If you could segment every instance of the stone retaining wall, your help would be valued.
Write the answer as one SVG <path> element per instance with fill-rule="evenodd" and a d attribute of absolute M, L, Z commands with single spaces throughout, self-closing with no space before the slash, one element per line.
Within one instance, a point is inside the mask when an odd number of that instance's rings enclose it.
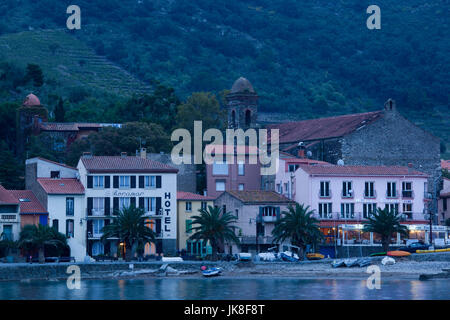
<path fill-rule="evenodd" d="M 0 281 L 11 280 L 38 279 L 63 279 L 69 276 L 66 272 L 68 267 L 72 265 L 76 265 L 80 267 L 82 277 L 93 278 L 119 271 L 130 271 L 130 264 L 132 264 L 134 270 L 145 269 L 159 269 L 162 265 L 167 264 L 178 270 L 199 270 L 201 265 L 208 265 L 212 264 L 217 265 L 221 263 L 205 262 L 196 262 L 181 262 L 177 263 L 157 262 L 138 262 L 128 263 L 124 262 L 102 263 L 97 262 L 91 263 L 57 263 L 35 264 L 27 264 L 23 263 L 17 264 L 0 264 Z"/>

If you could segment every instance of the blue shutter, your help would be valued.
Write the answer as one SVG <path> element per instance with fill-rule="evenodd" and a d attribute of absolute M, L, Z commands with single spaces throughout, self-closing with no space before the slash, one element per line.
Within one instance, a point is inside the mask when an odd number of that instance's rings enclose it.
<path fill-rule="evenodd" d="M 48 222 L 48 219 L 47 215 L 39 215 L 39 224 L 44 225 L 42 226 L 47 226 Z"/>
<path fill-rule="evenodd" d="M 261 222 L 263 218 L 262 219 L 263 215 L 263 207 L 259 207 L 259 213 L 257 221 L 260 222 Z"/>

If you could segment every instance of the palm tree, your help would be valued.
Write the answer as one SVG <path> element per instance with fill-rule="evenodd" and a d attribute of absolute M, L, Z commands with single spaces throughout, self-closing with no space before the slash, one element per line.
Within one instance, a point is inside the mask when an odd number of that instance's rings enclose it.
<path fill-rule="evenodd" d="M 195 232 L 189 239 L 192 240 L 202 240 L 211 244 L 212 250 L 212 256 L 213 260 L 217 260 L 217 256 L 219 244 L 223 243 L 227 241 L 239 244 L 239 240 L 235 233 L 236 226 L 231 225 L 237 221 L 237 219 L 231 212 L 222 212 L 222 209 L 217 207 L 208 206 L 207 210 L 203 208 L 198 210 L 200 215 L 196 216 L 192 216 L 192 224 L 197 226 L 190 229 Z"/>
<path fill-rule="evenodd" d="M 272 233 L 274 237 L 274 242 L 283 242 L 287 239 L 290 239 L 291 244 L 300 247 L 299 258 L 303 259 L 304 251 L 307 245 L 316 243 L 323 237 L 318 226 L 319 221 L 313 217 L 313 211 L 309 211 L 309 206 L 305 207 L 296 203 L 295 208 L 290 204 L 287 211 L 282 211 L 282 218 L 278 221 L 276 223 Z"/>
<path fill-rule="evenodd" d="M 18 248 L 18 241 L 15 241 L 10 239 L 6 237 L 5 233 L 2 233 L 0 236 L 0 249 L 5 256 L 10 256 L 13 251 Z"/>
<path fill-rule="evenodd" d="M 125 254 L 126 261 L 130 261 L 134 254 L 137 246 L 141 242 L 154 242 L 156 237 L 155 232 L 148 226 L 148 217 L 146 217 L 143 209 L 131 206 L 118 212 L 117 216 L 113 218 L 113 222 L 102 229 L 103 233 L 101 240 L 105 242 L 107 238 L 113 237 L 117 237 L 120 241 L 125 243 L 126 256 Z"/>
<path fill-rule="evenodd" d="M 401 217 L 399 213 L 392 210 L 391 212 L 387 207 L 384 209 L 377 208 L 376 212 L 369 216 L 368 220 L 365 224 L 363 230 L 365 232 L 372 232 L 376 233 L 380 235 L 383 249 L 383 251 L 388 252 L 390 240 L 393 233 L 399 233 L 407 236 L 408 234 L 407 227 L 400 224 Z"/>
<path fill-rule="evenodd" d="M 34 249 L 38 249 L 39 263 L 45 263 L 45 246 L 49 246 L 62 247 L 67 246 L 66 237 L 62 234 L 58 232 L 53 228 L 39 224 L 38 226 L 32 225 L 25 225 L 20 233 L 19 244 L 20 248 Z"/>

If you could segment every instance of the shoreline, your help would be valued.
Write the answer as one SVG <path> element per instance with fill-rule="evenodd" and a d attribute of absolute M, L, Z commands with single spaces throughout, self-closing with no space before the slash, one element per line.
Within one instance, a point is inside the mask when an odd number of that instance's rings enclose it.
<path fill-rule="evenodd" d="M 175 278 L 204 279 L 200 269 L 203 265 L 209 267 L 222 267 L 222 275 L 213 278 L 222 279 L 280 278 L 313 279 L 366 279 L 373 273 L 367 273 L 367 267 L 335 268 L 331 266 L 332 258 L 314 261 L 288 262 L 226 262 L 220 261 L 216 262 L 206 261 L 163 262 L 159 261 L 149 262 L 77 263 L 22 264 L 0 264 L 0 282 L 9 281 L 25 282 L 36 280 L 53 281 L 65 280 L 74 272 L 68 271 L 68 266 L 78 265 L 82 280 L 92 280 L 113 279 L 117 280 L 130 279 Z M 419 276 L 423 274 L 428 275 L 441 273 L 445 269 L 450 268 L 450 252 L 437 254 L 415 254 L 405 258 L 397 258 L 395 264 L 383 266 L 381 263 L 382 257 L 371 257 L 371 265 L 378 266 L 382 277 L 393 279 L 419 280 Z"/>

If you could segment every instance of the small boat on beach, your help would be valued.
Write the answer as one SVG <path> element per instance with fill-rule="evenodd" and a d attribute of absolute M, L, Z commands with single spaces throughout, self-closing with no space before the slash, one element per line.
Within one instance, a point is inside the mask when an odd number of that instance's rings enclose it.
<path fill-rule="evenodd" d="M 358 266 L 358 259 L 354 258 L 356 259 L 345 259 L 344 262 L 346 267 L 351 267 Z"/>
<path fill-rule="evenodd" d="M 370 254 L 371 257 L 376 256 L 384 256 L 388 253 L 386 252 L 377 252 L 379 253 L 374 253 Z"/>
<path fill-rule="evenodd" d="M 332 267 L 334 268 L 345 267 L 345 263 L 344 260 L 334 260 L 332 263 Z"/>
<path fill-rule="evenodd" d="M 280 256 L 282 260 L 292 262 L 296 262 L 300 261 L 298 255 L 289 251 L 285 251 L 280 253 Z"/>
<path fill-rule="evenodd" d="M 359 259 L 358 259 L 357 263 L 359 267 L 364 267 L 369 265 L 372 264 L 372 260 L 369 258 L 361 258 Z"/>
<path fill-rule="evenodd" d="M 411 255 L 411 253 L 406 251 L 402 251 L 398 250 L 399 251 L 389 251 L 387 252 L 387 256 L 398 257 L 406 257 Z"/>
<path fill-rule="evenodd" d="M 416 250 L 416 253 L 429 253 L 446 252 L 450 252 L 450 248 L 445 248 L 447 249 L 443 249 L 429 250 Z"/>
<path fill-rule="evenodd" d="M 309 253 L 307 254 L 306 255 L 307 259 L 310 260 L 319 260 L 324 258 L 324 255 L 323 255 L 319 253 Z"/>
<path fill-rule="evenodd" d="M 209 269 L 202 271 L 203 276 L 207 277 L 211 277 L 220 275 L 222 270 L 222 268 L 209 268 Z"/>
<path fill-rule="evenodd" d="M 242 261 L 251 261 L 252 257 L 251 253 L 239 253 L 238 256 L 239 260 Z"/>

